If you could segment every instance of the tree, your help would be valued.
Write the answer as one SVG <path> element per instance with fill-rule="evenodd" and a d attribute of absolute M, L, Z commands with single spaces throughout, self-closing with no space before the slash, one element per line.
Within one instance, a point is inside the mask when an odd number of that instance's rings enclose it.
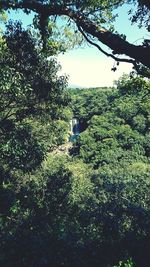
<path fill-rule="evenodd" d="M 87 170 L 92 169 L 91 173 L 93 185 L 94 199 L 91 206 L 85 211 L 86 217 L 83 221 L 80 218 L 80 223 L 84 229 L 85 233 L 84 238 L 88 234 L 88 243 L 84 243 L 92 254 L 100 261 L 102 266 L 112 266 L 120 260 L 119 266 L 130 266 L 129 262 L 126 264 L 127 257 L 132 256 L 134 265 L 148 267 L 149 263 L 148 249 L 149 245 L 149 228 L 150 224 L 149 209 L 149 178 L 150 174 L 149 157 L 149 103 L 149 83 L 139 77 L 129 77 L 124 76 L 117 82 L 117 88 L 113 90 L 106 90 L 106 94 L 108 103 L 105 111 L 105 100 L 103 103 L 103 90 L 99 95 L 97 89 L 93 90 L 93 96 L 91 90 L 79 89 L 73 99 L 76 106 L 73 107 L 75 111 L 77 106 L 78 115 L 83 114 L 83 108 L 86 102 L 90 106 L 95 103 L 92 112 L 92 116 L 88 122 L 88 128 L 80 134 L 74 146 L 74 155 L 85 163 Z M 96 101 L 102 105 L 99 109 L 98 115 Z M 91 109 L 87 109 L 88 115 L 91 115 Z M 100 266 L 95 261 L 92 266 Z M 91 103 L 85 101 L 91 98 Z M 94 94 L 98 94 L 96 100 Z"/>
<path fill-rule="evenodd" d="M 77 110 L 79 118 L 85 114 L 85 106 L 86 108 L 86 115 L 85 120 L 87 125 L 86 130 L 80 134 L 74 146 L 73 150 L 88 164 L 93 164 L 94 168 L 97 168 L 106 164 L 118 164 L 119 161 L 130 162 L 134 161 L 135 159 L 144 161 L 144 155 L 146 161 L 148 148 L 146 148 L 146 143 L 148 146 L 149 122 L 149 82 L 145 81 L 139 77 L 130 78 L 123 76 L 117 83 L 117 89 L 111 90 L 106 90 L 105 95 L 103 90 L 94 90 L 93 95 L 92 91 L 80 90 L 77 96 L 73 98 L 73 108 L 76 113 Z M 97 98 L 94 98 L 96 94 Z"/>
<path fill-rule="evenodd" d="M 52 128 L 53 121 L 59 119 L 62 114 L 62 109 L 67 105 L 68 97 L 64 89 L 66 85 L 66 77 L 58 77 L 57 73 L 59 66 L 54 59 L 47 60 L 39 50 L 35 40 L 29 31 L 25 31 L 19 22 L 14 25 L 10 23 L 7 28 L 6 32 L 0 42 L 0 64 L 1 68 L 0 73 L 1 80 L 0 85 L 0 119 L 1 157 L 0 155 L 1 165 L 5 166 L 5 169 L 10 170 L 13 168 L 21 169 L 25 171 L 30 171 L 38 166 L 43 159 L 44 153 L 44 145 L 41 141 L 40 133 L 40 129 L 42 122 L 42 118 L 48 116 L 49 122 L 49 128 L 44 127 L 45 132 L 50 130 L 52 138 L 49 138 L 49 147 L 51 144 L 50 140 L 53 140 L 57 133 Z M 34 134 L 33 128 L 35 123 L 33 117 L 41 118 L 41 122 L 38 126 L 38 135 Z M 60 135 L 56 139 L 61 139 Z"/>
<path fill-rule="evenodd" d="M 29 30 L 24 30 L 19 22 L 12 25 L 10 22 L 5 33 L 0 40 L 0 75 L 1 79 L 0 86 L 0 138 L 1 142 L 0 147 L 0 209 L 0 238 L 1 242 L 0 249 L 0 264 L 7 267 L 11 266 L 11 261 L 15 262 L 16 266 L 34 265 L 45 266 L 45 254 L 48 255 L 47 248 L 51 241 L 48 234 L 49 230 L 45 230 L 43 216 L 47 220 L 47 213 L 50 209 L 52 214 L 61 207 L 57 204 L 57 200 L 62 202 L 68 189 L 68 173 L 65 168 L 61 168 L 63 164 L 60 163 L 60 168 L 54 165 L 52 170 L 49 165 L 49 174 L 47 168 L 44 174 L 39 171 L 42 162 L 45 156 L 45 147 L 53 145 L 60 141 L 62 133 L 57 134 L 57 122 L 61 123 L 64 118 L 68 116 L 68 113 L 63 114 L 62 110 L 65 108 L 68 102 L 68 95 L 65 91 L 66 81 L 66 77 L 60 77 L 57 73 L 59 66 L 55 60 L 45 58 L 38 46 L 36 41 Z M 46 180 L 48 180 L 47 192 L 45 196 L 45 202 L 42 202 L 43 198 L 41 197 L 44 191 Z M 47 140 L 44 142 L 43 134 L 47 135 Z M 45 244 L 41 251 L 41 242 Z M 7 253 L 8 249 L 10 252 L 10 258 Z M 36 255 L 31 260 L 32 254 Z M 28 248 L 31 253 L 27 254 Z M 61 180 L 64 176 L 64 182 Z M 57 179 L 54 180 L 56 174 Z M 49 205 L 49 209 L 45 206 Z M 57 217 L 53 216 L 53 220 Z M 35 221 L 39 221 L 38 225 Z M 37 172 L 34 177 L 35 171 Z"/>
<path fill-rule="evenodd" d="M 49 18 L 54 18 L 54 22 L 59 16 L 65 17 L 64 16 L 68 17 L 68 25 L 73 21 L 76 26 L 74 31 L 79 31 L 83 36 L 90 44 L 94 45 L 107 56 L 110 56 L 118 62 L 127 62 L 132 63 L 135 69 L 140 73 L 144 73 L 144 75 L 149 76 L 150 61 L 149 63 L 150 49 L 149 40 L 145 39 L 141 45 L 135 45 L 130 43 L 126 40 L 125 36 L 115 33 L 109 28 L 110 24 L 114 19 L 113 10 L 126 3 L 132 3 L 138 5 L 137 12 L 132 17 L 132 22 L 138 22 L 139 20 L 140 25 L 144 24 L 149 31 L 149 21 L 150 7 L 148 2 L 144 0 L 136 0 L 132 1 L 128 0 L 115 0 L 111 1 L 105 0 L 98 0 L 100 1 L 90 0 L 86 1 L 80 0 L 76 0 L 68 1 L 64 0 L 56 1 L 47 1 L 49 0 L 41 1 L 26 0 L 13 1 L 9 1 L 1 0 L 1 6 L 2 10 L 17 9 L 21 9 L 27 13 L 32 11 L 38 14 L 39 18 L 39 27 L 44 41 L 45 43 L 45 37 L 49 35 L 48 26 L 49 22 Z M 103 43 L 110 48 L 112 52 L 110 53 L 105 52 L 99 45 L 97 42 Z M 130 58 L 124 58 L 116 56 L 118 55 L 125 55 Z M 108 29 L 105 28 L 108 26 Z"/>

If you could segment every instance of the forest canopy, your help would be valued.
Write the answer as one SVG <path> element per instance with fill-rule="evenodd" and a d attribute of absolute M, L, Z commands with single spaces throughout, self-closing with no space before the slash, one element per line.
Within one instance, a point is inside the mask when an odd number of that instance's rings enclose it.
<path fill-rule="evenodd" d="M 51 56 L 64 49 L 54 38 L 52 30 L 59 15 L 67 17 L 74 21 L 80 33 L 89 38 L 99 36 L 99 40 L 108 44 L 115 45 L 116 40 L 124 45 L 124 50 L 117 52 L 127 55 L 126 51 L 131 46 L 139 56 L 148 62 L 149 48 L 149 42 L 145 40 L 141 46 L 129 44 L 125 39 L 112 31 L 101 27 L 114 20 L 112 11 L 124 3 L 137 4 L 135 13 L 131 15 L 133 21 L 146 26 L 149 31 L 149 4 L 146 0 L 133 1 L 109 1 L 105 0 L 91 1 L 5 1 L 0 1 L 3 18 L 9 9 L 23 9 L 27 14 L 33 10 L 36 14 L 34 22 L 35 29 L 24 29 L 20 22 L 8 22 L 5 31 L 1 32 L 0 41 L 0 152 L 0 266 L 7 267 L 53 267 L 149 267 L 150 257 L 149 251 L 150 243 L 150 88 L 150 81 L 136 74 L 125 75 L 120 78 L 113 87 L 108 88 L 72 89 L 67 89 L 67 77 L 58 75 L 60 67 L 56 60 Z M 79 131 L 71 143 L 70 122 L 74 118 L 79 120 Z M 129 60 L 135 61 L 136 66 L 147 65 L 132 55 Z"/>
<path fill-rule="evenodd" d="M 57 77 L 58 64 L 53 59 L 47 61 L 36 45 L 36 41 L 30 32 L 24 30 L 19 23 L 8 25 L 7 30 L 1 41 L 0 64 L 6 67 L 1 68 L 1 110 L 0 133 L 1 137 L 0 158 L 1 177 L 0 182 L 0 238 L 1 242 L 0 251 L 0 264 L 5 267 L 11 267 L 13 263 L 16 267 L 25 266 L 35 267 L 62 266 L 70 267 L 83 266 L 90 267 L 94 266 L 149 267 L 149 238 L 150 220 L 149 215 L 150 191 L 150 167 L 149 163 L 150 139 L 149 133 L 150 121 L 150 112 L 149 99 L 150 87 L 149 82 L 139 77 L 132 77 L 124 76 L 117 83 L 117 87 L 112 88 L 82 89 L 65 89 L 66 83 L 66 77 Z M 68 142 L 70 119 L 74 116 L 80 120 L 80 134 L 66 155 L 64 151 L 56 152 L 58 147 Z"/>

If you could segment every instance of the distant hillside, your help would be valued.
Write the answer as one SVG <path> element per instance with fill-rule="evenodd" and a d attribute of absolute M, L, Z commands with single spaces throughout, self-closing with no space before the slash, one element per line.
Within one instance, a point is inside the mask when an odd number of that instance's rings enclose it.
<path fill-rule="evenodd" d="M 73 99 L 77 96 L 88 97 L 88 96 L 93 98 L 95 95 L 96 99 L 100 93 L 101 96 L 101 93 L 105 93 L 106 95 L 106 91 L 108 93 L 118 90 L 114 87 L 94 87 L 92 88 L 68 88 L 68 91 Z M 77 102 L 79 100 L 78 98 Z"/>

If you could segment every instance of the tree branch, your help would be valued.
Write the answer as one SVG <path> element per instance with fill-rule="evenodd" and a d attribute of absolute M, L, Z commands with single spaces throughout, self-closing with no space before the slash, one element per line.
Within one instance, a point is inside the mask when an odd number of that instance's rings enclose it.
<path fill-rule="evenodd" d="M 81 28 L 84 32 L 98 39 L 102 43 L 109 47 L 112 50 L 113 54 L 124 55 L 130 57 L 133 62 L 131 63 L 137 62 L 137 64 L 140 63 L 149 68 L 150 68 L 150 46 L 147 47 L 143 45 L 135 45 L 130 43 L 125 40 L 119 35 L 111 32 L 92 21 L 86 16 L 81 12 L 75 11 L 67 6 L 55 4 L 54 5 L 50 4 L 43 4 L 39 2 L 31 0 L 31 1 L 24 1 L 17 3 L 13 3 L 11 1 L 1 0 L 1 8 L 10 9 L 26 9 L 31 10 L 39 14 L 43 14 L 48 17 L 56 15 L 60 16 L 65 15 L 67 16 L 75 22 L 77 26 Z"/>
<path fill-rule="evenodd" d="M 119 58 L 110 53 L 108 53 L 104 50 L 97 44 L 89 39 L 82 29 L 81 29 L 80 25 L 78 28 L 81 33 L 87 41 L 89 43 L 94 46 L 98 48 L 99 52 L 100 51 L 107 56 L 113 58 L 115 61 L 122 62 L 130 63 L 134 65 L 135 64 L 135 60 L 123 58 Z"/>
<path fill-rule="evenodd" d="M 99 52 L 100 51 L 107 56 L 113 58 L 115 61 L 120 62 L 124 62 L 133 64 L 134 68 L 137 72 L 139 74 L 145 77 L 150 78 L 150 73 L 145 70 L 139 68 L 141 67 L 136 63 L 136 61 L 132 59 L 122 58 L 117 57 L 110 53 L 108 53 L 104 50 L 97 44 L 90 40 L 81 28 L 81 27 L 78 26 L 78 28 L 81 33 L 87 41 L 89 43 L 97 48 L 98 48 Z M 113 68 L 112 70 L 114 70 Z M 116 71 L 116 68 L 115 69 Z"/>

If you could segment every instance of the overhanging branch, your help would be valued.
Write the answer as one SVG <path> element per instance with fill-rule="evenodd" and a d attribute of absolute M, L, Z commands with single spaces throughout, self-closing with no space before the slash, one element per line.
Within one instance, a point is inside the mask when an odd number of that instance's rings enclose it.
<path fill-rule="evenodd" d="M 130 59 L 122 58 L 117 57 L 112 54 L 107 52 L 100 47 L 99 45 L 94 42 L 90 40 L 81 28 L 79 25 L 78 28 L 81 33 L 87 41 L 89 43 L 94 46 L 98 48 L 99 52 L 100 51 L 108 57 L 110 57 L 114 59 L 115 61 L 122 62 L 130 63 L 134 65 L 135 64 L 135 60 Z"/>
<path fill-rule="evenodd" d="M 140 68 L 140 67 L 135 60 L 130 59 L 122 58 L 117 57 L 112 54 L 107 52 L 103 49 L 96 43 L 90 40 L 88 37 L 81 28 L 81 27 L 78 26 L 78 28 L 82 35 L 83 35 L 87 42 L 94 46 L 100 51 L 108 57 L 110 57 L 114 59 L 115 61 L 119 62 L 123 62 L 132 64 L 137 73 L 145 77 L 150 78 L 150 72 L 149 72 L 145 69 L 144 68 Z M 115 71 L 116 69 L 117 68 L 113 69 L 111 69 Z"/>
<path fill-rule="evenodd" d="M 124 62 L 132 63 L 134 65 L 135 61 L 138 65 L 140 63 L 150 69 L 150 46 L 139 45 L 139 46 L 130 43 L 125 40 L 119 35 L 111 32 L 97 24 L 91 20 L 81 12 L 76 11 L 72 9 L 68 6 L 55 4 L 42 4 L 42 2 L 34 1 L 33 0 L 27 1 L 25 0 L 21 2 L 17 3 L 10 1 L 2 0 L 0 3 L 1 8 L 8 9 L 26 9 L 31 10 L 39 14 L 43 14 L 48 17 L 56 15 L 60 16 L 64 15 L 68 17 L 74 21 L 78 27 L 82 29 L 84 33 L 89 34 L 95 38 L 102 43 L 109 47 L 112 51 L 114 55 L 116 54 L 121 55 L 125 55 L 131 58 L 130 62 L 128 60 Z M 102 52 L 101 49 L 98 50 Z M 116 57 L 114 56 L 115 61 Z"/>

